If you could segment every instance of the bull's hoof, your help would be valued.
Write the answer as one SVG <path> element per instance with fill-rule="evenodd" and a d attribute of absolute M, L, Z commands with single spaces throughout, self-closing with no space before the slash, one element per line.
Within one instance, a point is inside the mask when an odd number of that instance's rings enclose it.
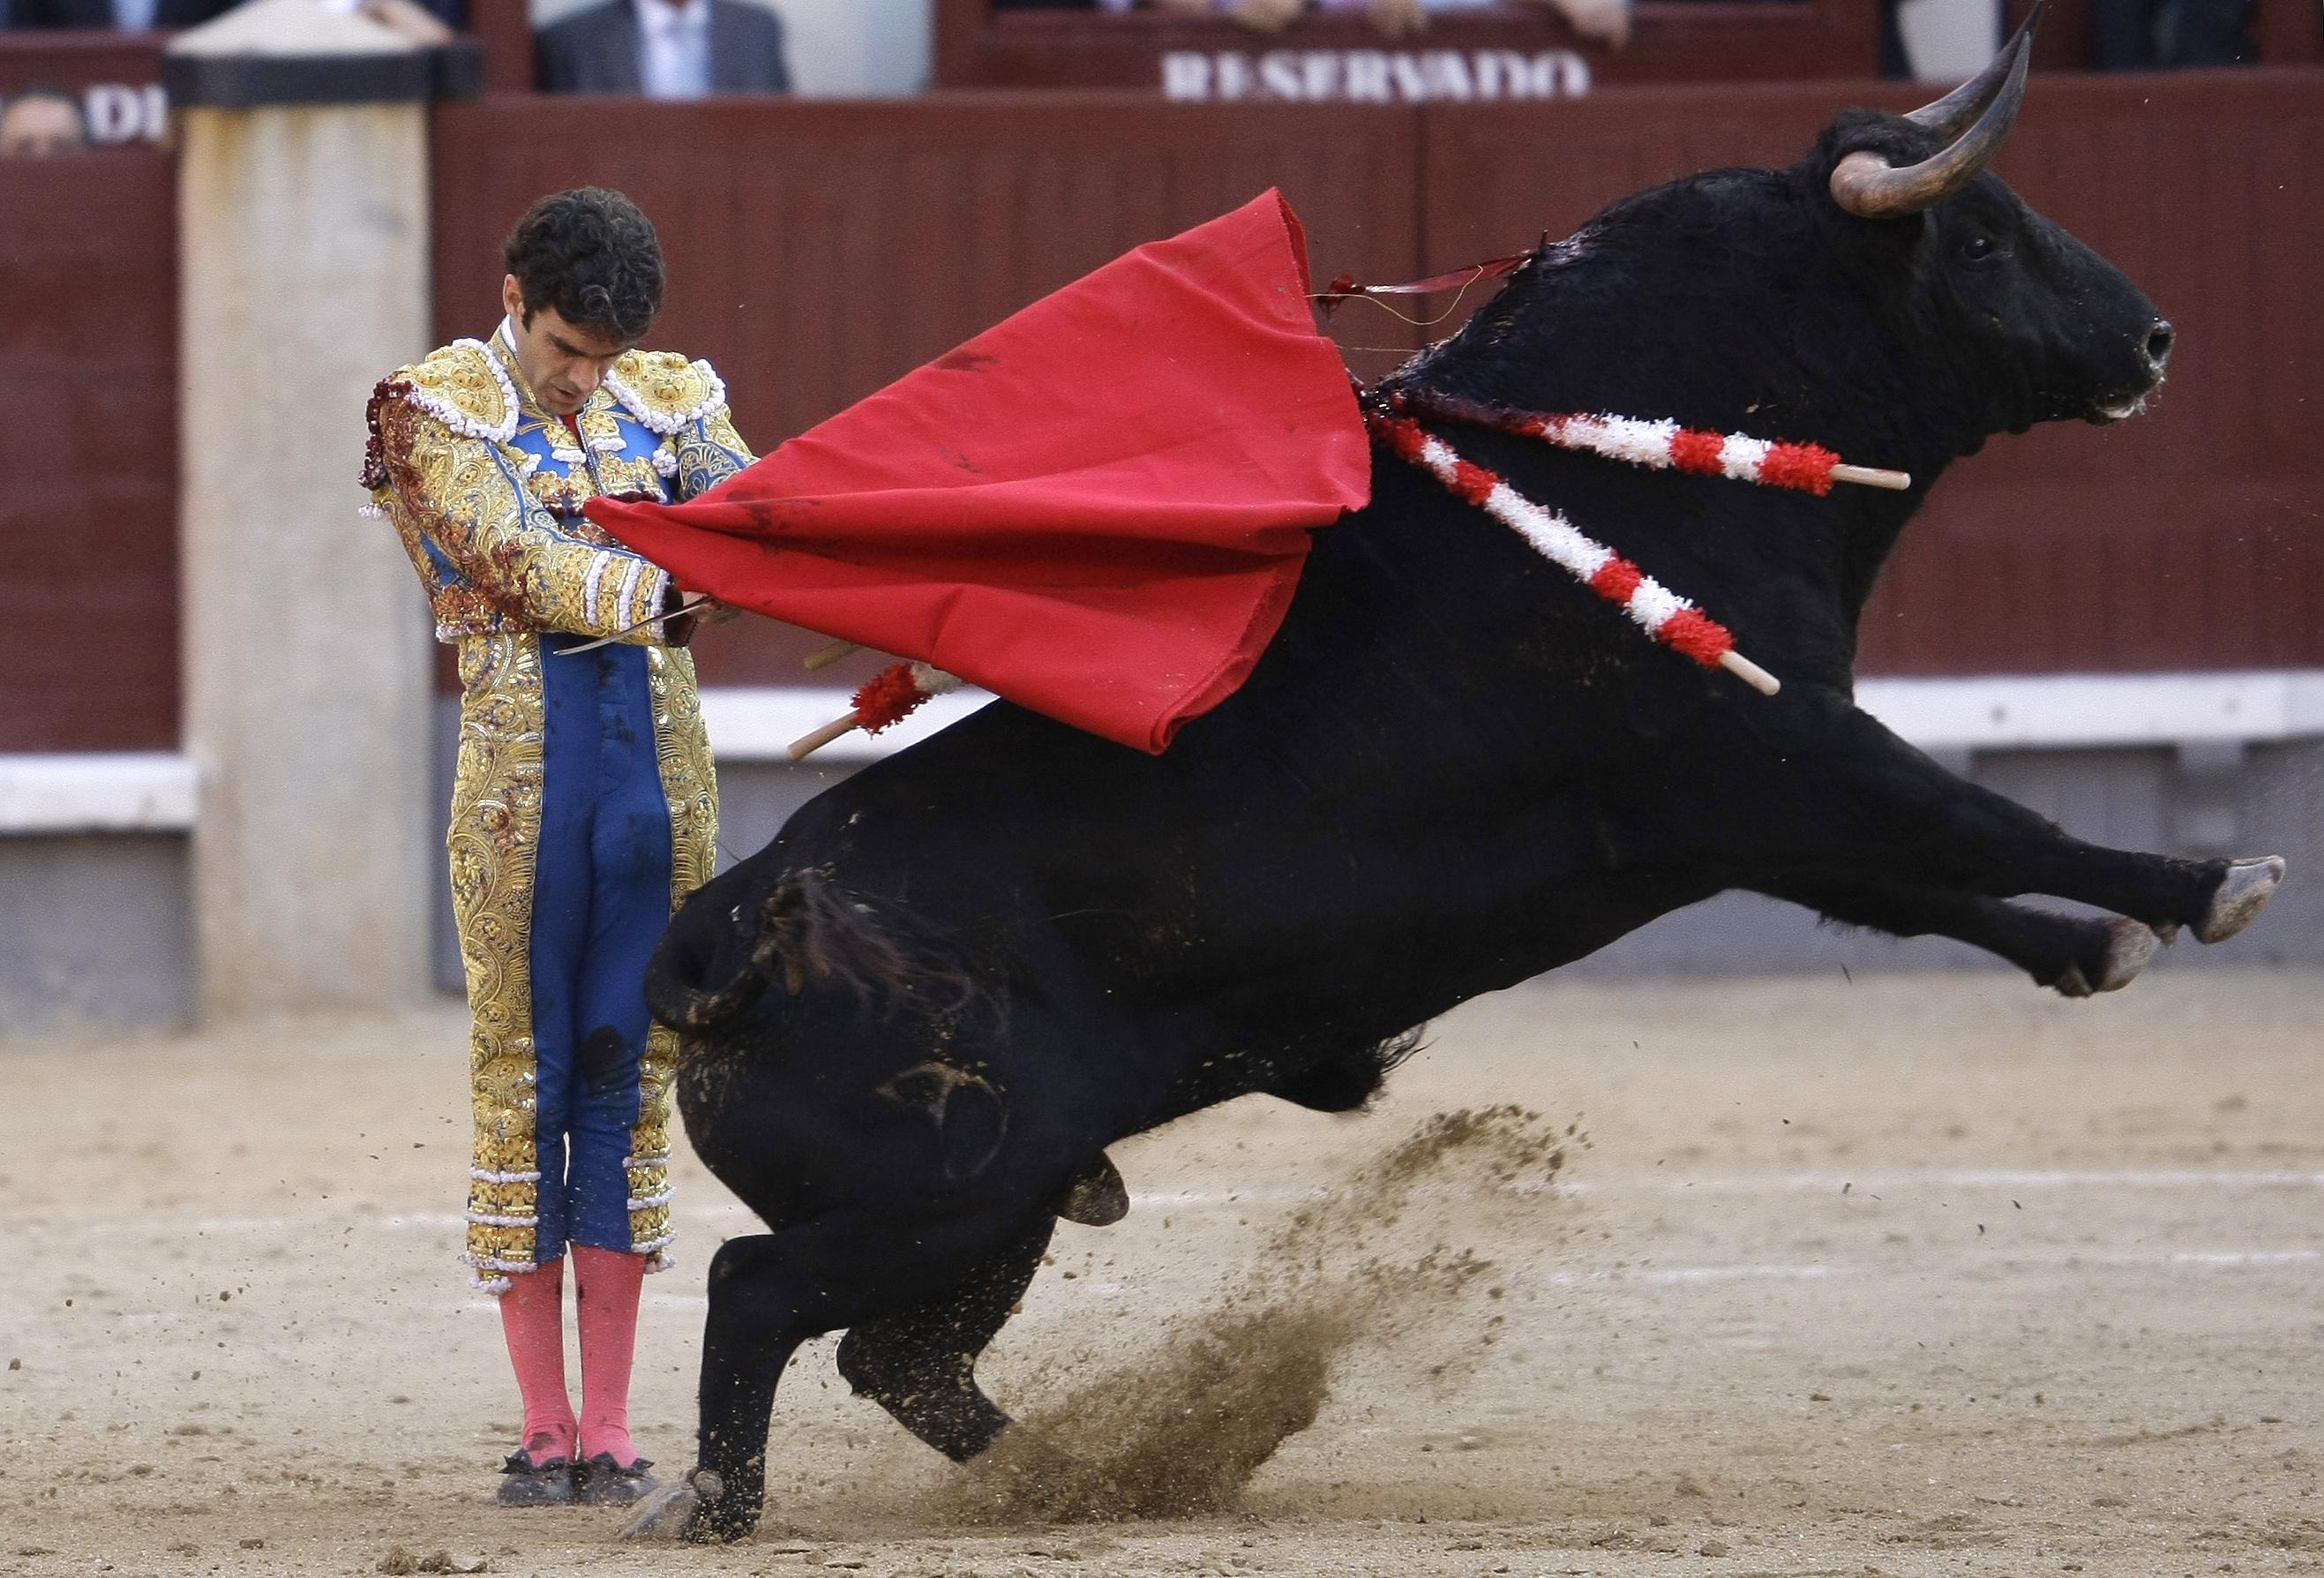
<path fill-rule="evenodd" d="M 2115 992 L 2131 983 L 2152 959 L 2162 939 L 2153 931 L 2136 920 L 2118 918 L 2108 924 L 2109 940 L 2094 975 L 2088 979 L 2089 991 L 2097 993 Z"/>
<path fill-rule="evenodd" d="M 706 1503 L 715 1503 L 724 1493 L 724 1481 L 715 1472 L 698 1468 L 657 1490 L 642 1506 L 637 1517 L 622 1529 L 618 1537 L 625 1541 L 659 1540 L 712 1543 L 736 1536 L 721 1535 L 711 1527 L 715 1520 L 704 1517 Z"/>
<path fill-rule="evenodd" d="M 2273 856 L 2232 862 L 2216 890 L 2202 921 L 2194 928 L 2198 940 L 2208 945 L 2223 941 L 2239 933 L 2264 909 L 2285 874 L 2286 865 L 2282 858 Z"/>
<path fill-rule="evenodd" d="M 1119 1222 L 1128 1215 L 1130 1203 L 1124 1180 L 1108 1157 L 1102 1153 L 1067 1185 L 1053 1206 L 1054 1213 L 1063 1220 L 1093 1227 L 1106 1227 Z"/>
<path fill-rule="evenodd" d="M 2047 984 L 2062 996 L 2078 999 L 2119 990 L 2131 983 L 2151 959 L 2163 939 L 2144 924 L 2124 918 L 2108 922 L 2107 946 L 2097 957 L 2071 965 Z"/>

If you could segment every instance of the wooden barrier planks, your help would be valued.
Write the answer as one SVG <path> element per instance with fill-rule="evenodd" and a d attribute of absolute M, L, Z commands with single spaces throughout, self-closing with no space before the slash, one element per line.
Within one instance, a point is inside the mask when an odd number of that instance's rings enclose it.
<path fill-rule="evenodd" d="M 7 544 L 11 614 L 0 642 L 0 752 L 174 750 L 179 740 L 176 516 L 176 291 L 174 163 L 165 152 L 133 146 L 47 159 L 0 159 L 0 541 Z"/>

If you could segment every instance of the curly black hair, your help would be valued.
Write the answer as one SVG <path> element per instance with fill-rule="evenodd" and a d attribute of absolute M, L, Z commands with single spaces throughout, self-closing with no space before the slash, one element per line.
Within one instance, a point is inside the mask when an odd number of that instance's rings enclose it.
<path fill-rule="evenodd" d="M 540 198 L 521 217 L 503 246 L 507 270 L 519 282 L 528 328 L 535 312 L 550 308 L 576 328 L 606 341 L 632 342 L 645 335 L 662 307 L 664 267 L 657 234 L 649 218 L 621 192 L 599 188 L 579 188 Z"/>

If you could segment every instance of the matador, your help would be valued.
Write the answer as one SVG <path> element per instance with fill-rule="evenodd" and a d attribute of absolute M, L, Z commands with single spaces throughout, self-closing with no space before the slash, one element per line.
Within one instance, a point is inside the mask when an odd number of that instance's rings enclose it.
<path fill-rule="evenodd" d="M 456 648 L 462 702 L 448 837 L 452 895 L 471 1012 L 474 1130 L 466 1251 L 478 1288 L 497 1295 L 525 1408 L 524 1440 L 505 1463 L 497 1499 L 505 1504 L 634 1500 L 652 1486 L 626 1425 L 641 1274 L 669 1263 L 672 1031 L 651 1022 L 641 990 L 645 965 L 674 905 L 713 873 L 717 796 L 687 640 L 698 615 L 668 572 L 618 544 L 581 513 L 593 496 L 685 501 L 733 475 L 753 459 L 733 427 L 722 383 L 707 363 L 635 348 L 662 304 L 662 255 L 648 218 L 619 193 L 585 188 L 540 199 L 506 242 L 505 318 L 489 340 L 461 339 L 383 380 L 369 406 L 368 508 L 394 525 L 431 602 L 438 639 Z M 576 1419 L 563 1372 L 562 1267 L 572 1248 L 584 1388 Z"/>

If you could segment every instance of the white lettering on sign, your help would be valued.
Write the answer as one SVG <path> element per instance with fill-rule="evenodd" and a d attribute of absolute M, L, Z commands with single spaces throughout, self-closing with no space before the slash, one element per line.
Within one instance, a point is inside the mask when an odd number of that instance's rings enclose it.
<path fill-rule="evenodd" d="M 1352 50 L 1345 51 L 1273 51 L 1254 57 L 1244 51 L 1167 51 L 1160 59 L 1165 97 L 1179 101 L 1282 100 L 1315 102 L 1403 103 L 1572 97 L 1588 94 L 1592 81 L 1587 60 L 1574 51 L 1557 50 L 1527 53 L 1508 50 L 1397 51 Z"/>
<path fill-rule="evenodd" d="M 103 82 L 83 89 L 84 116 L 90 143 L 99 144 L 115 144 L 143 141 L 158 142 L 164 139 L 169 126 L 165 90 L 160 83 L 138 85 Z"/>

